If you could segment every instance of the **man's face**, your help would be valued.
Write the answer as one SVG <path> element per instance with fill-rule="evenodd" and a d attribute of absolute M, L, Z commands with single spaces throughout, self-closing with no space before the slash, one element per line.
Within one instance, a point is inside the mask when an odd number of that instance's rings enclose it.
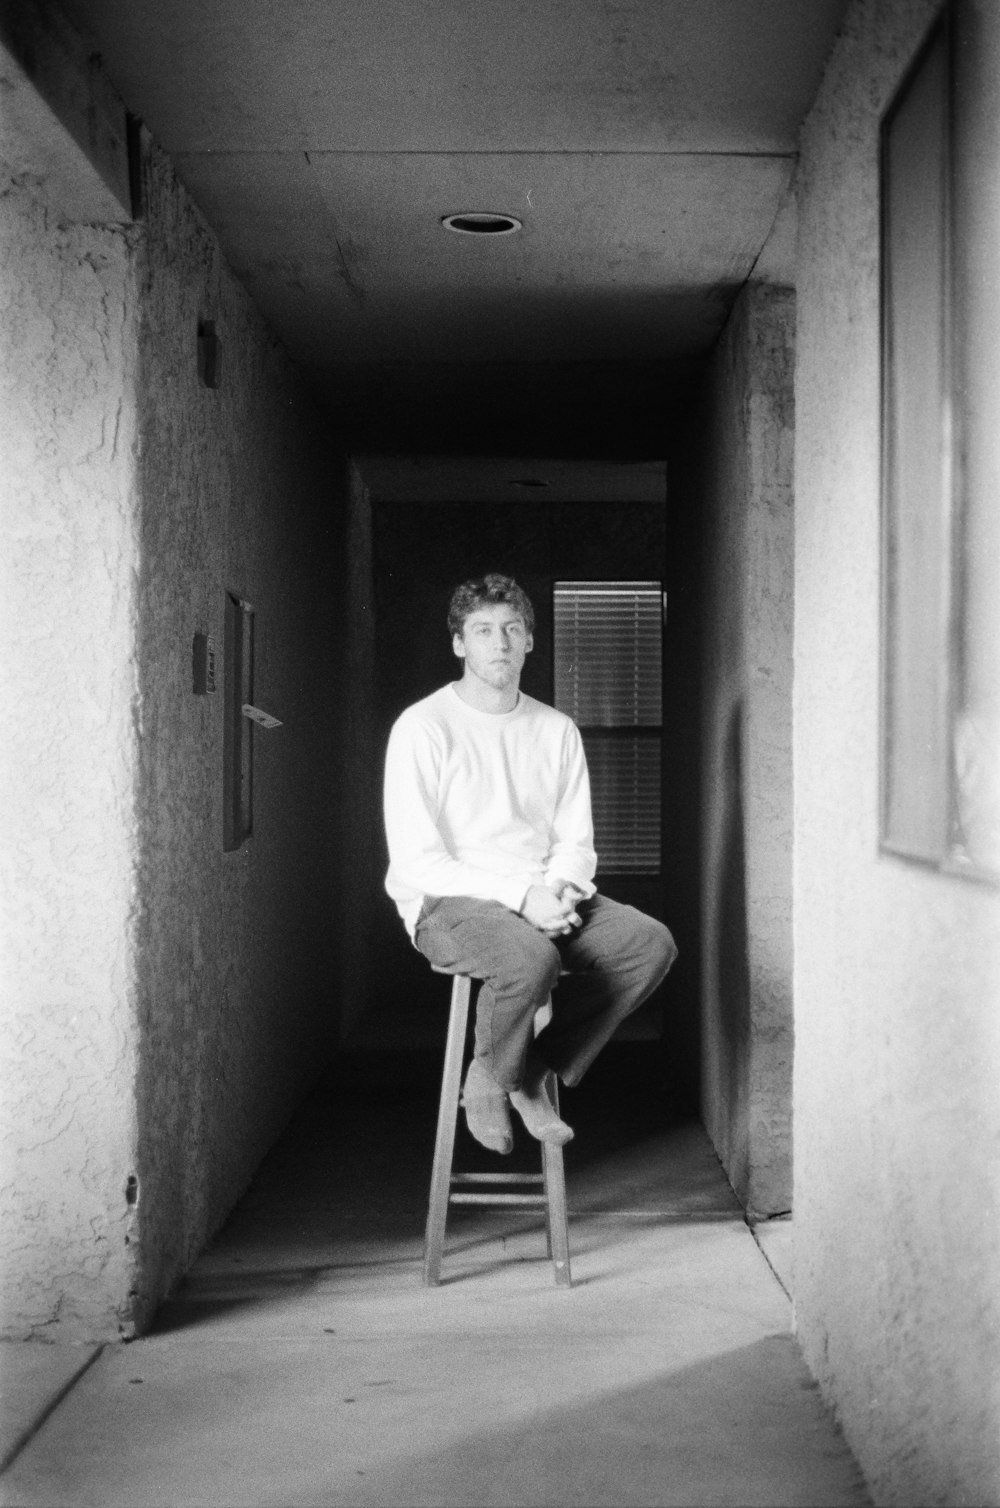
<path fill-rule="evenodd" d="M 496 690 L 504 690 L 518 683 L 526 655 L 533 648 L 533 641 L 520 614 L 506 603 L 478 607 L 465 619 L 461 635 L 456 634 L 453 639 L 454 653 L 465 662 L 465 675 L 474 677 Z"/>

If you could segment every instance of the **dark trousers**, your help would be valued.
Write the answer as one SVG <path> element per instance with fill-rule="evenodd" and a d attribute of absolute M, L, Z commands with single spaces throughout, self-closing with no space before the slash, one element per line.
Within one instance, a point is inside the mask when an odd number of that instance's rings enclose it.
<path fill-rule="evenodd" d="M 438 968 L 482 980 L 476 1008 L 475 1055 L 494 1081 L 507 1092 L 522 1085 L 527 1053 L 532 1044 L 534 1016 L 566 970 L 553 999 L 552 1018 L 534 1042 L 535 1053 L 569 1086 L 576 1085 L 621 1022 L 662 982 L 678 952 L 666 926 L 631 907 L 598 895 L 576 905 L 583 924 L 569 935 L 550 938 L 501 903 L 464 897 L 426 898 L 417 924 L 415 942 L 426 958 Z"/>

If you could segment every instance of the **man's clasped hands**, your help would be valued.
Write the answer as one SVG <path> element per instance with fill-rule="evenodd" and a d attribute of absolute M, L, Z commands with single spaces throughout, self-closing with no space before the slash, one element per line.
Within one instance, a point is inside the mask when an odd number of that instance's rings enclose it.
<path fill-rule="evenodd" d="M 575 909 L 578 901 L 584 898 L 586 893 L 570 882 L 560 879 L 554 879 L 548 883 L 531 886 L 526 894 L 520 913 L 530 924 L 551 937 L 567 935 L 574 929 L 582 925 L 582 918 Z"/>

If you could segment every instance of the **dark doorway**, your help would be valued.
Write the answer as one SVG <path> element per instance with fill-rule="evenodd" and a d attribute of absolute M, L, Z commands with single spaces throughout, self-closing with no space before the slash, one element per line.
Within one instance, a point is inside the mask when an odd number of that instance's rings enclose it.
<path fill-rule="evenodd" d="M 521 686 L 533 697 L 553 701 L 552 619 L 554 582 L 561 580 L 667 579 L 668 519 L 664 503 L 550 503 L 532 500 L 507 503 L 375 503 L 372 508 L 375 623 L 375 721 L 378 750 L 383 750 L 393 721 L 406 706 L 460 674 L 445 623 L 452 588 L 462 580 L 494 569 L 513 575 L 531 595 L 536 611 L 535 647 L 526 664 Z M 383 896 L 370 970 L 371 1005 L 361 1028 L 365 1043 L 428 1048 L 441 1040 L 448 995 L 446 982 L 436 978 L 410 944 L 389 900 Z M 674 989 L 664 1013 L 654 1000 L 631 1029 L 678 1063 L 685 1054 L 671 1051 L 671 1039 L 689 1040 L 695 1000 L 679 1000 Z M 599 876 L 601 890 L 672 923 L 664 875 Z M 665 746 L 664 771 L 676 767 Z M 380 831 L 381 859 L 388 861 Z M 683 940 L 693 953 L 697 939 Z"/>

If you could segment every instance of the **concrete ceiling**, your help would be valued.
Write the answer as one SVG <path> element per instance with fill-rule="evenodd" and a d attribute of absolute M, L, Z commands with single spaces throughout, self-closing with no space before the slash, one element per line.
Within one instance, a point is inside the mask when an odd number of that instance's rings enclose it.
<path fill-rule="evenodd" d="M 790 280 L 793 233 L 786 205 L 800 123 L 814 96 L 845 0 L 68 0 L 73 14 L 93 34 L 114 83 L 164 148 L 219 237 L 230 262 L 290 350 L 368 444 L 379 437 L 365 417 L 377 412 L 408 447 L 407 414 L 417 430 L 445 411 L 457 436 L 469 402 L 468 425 L 525 432 L 526 411 L 558 387 L 572 411 L 584 389 L 592 418 L 612 396 L 616 430 L 633 410 L 629 384 L 648 387 L 649 372 L 676 373 L 711 349 L 737 292 L 765 254 L 770 279 Z M 446 213 L 504 211 L 524 221 L 520 234 L 497 238 L 450 235 L 439 224 Z"/>

